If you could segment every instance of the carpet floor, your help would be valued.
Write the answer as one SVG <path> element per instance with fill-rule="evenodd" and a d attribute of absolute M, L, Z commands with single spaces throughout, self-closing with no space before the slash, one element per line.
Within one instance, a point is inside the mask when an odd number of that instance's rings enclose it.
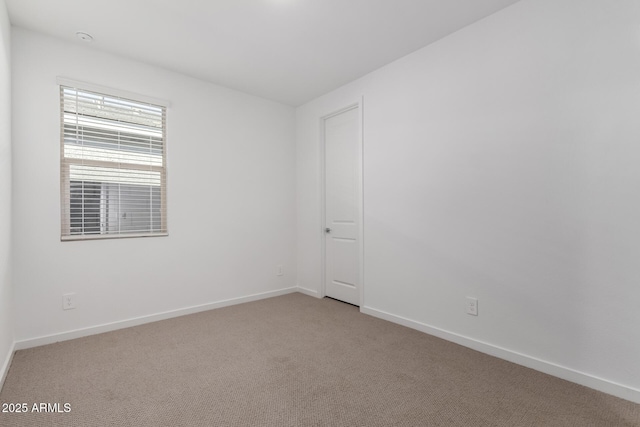
<path fill-rule="evenodd" d="M 27 413 L 0 413 L 0 426 L 421 426 L 640 426 L 640 405 L 629 402 L 459 346 L 423 333 L 362 314 L 355 307 L 329 299 L 320 300 L 297 293 L 214 310 L 16 352 L 0 396 L 0 404 L 27 404 Z"/>

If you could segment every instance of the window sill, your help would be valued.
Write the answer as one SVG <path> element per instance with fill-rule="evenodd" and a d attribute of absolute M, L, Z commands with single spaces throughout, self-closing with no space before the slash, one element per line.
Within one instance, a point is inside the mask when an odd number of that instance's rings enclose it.
<path fill-rule="evenodd" d="M 169 235 L 168 233 L 155 233 L 151 234 L 145 233 L 125 233 L 121 234 L 107 234 L 85 235 L 61 236 L 61 242 L 76 241 L 94 240 L 113 239 L 135 238 L 154 237 L 165 237 Z"/>

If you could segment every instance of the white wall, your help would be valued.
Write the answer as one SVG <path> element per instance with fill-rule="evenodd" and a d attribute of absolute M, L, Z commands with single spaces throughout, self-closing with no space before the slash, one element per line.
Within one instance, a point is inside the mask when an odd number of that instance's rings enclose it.
<path fill-rule="evenodd" d="M 295 287 L 295 179 L 294 108 L 251 96 L 137 62 L 14 28 L 12 36 L 13 48 L 14 212 L 14 263 L 16 340 L 21 341 L 190 307 Z M 60 242 L 59 125 L 59 96 L 56 75 L 171 101 L 168 111 L 168 213 L 169 237 L 91 241 Z M 62 294 L 76 292 L 78 309 L 62 311 Z M 285 276 L 276 276 L 276 265 L 284 265 Z"/>
<path fill-rule="evenodd" d="M 634 0 L 525 0 L 298 109 L 298 282 L 312 292 L 320 292 L 319 117 L 364 95 L 364 311 L 409 325 L 640 402 L 640 312 L 637 308 L 640 297 L 640 196 L 640 119 L 640 3 Z M 479 317 L 471 317 L 464 312 L 465 296 L 479 298 Z"/>
<path fill-rule="evenodd" d="M 11 205 L 12 193 L 11 186 L 12 178 L 11 155 L 11 80 L 10 25 L 4 0 L 0 0 L 0 387 L 8 364 L 13 347 L 14 336 L 13 325 L 11 247 Z"/>

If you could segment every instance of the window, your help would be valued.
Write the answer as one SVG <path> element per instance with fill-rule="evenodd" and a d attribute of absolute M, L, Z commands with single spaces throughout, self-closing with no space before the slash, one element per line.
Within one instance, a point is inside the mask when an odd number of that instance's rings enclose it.
<path fill-rule="evenodd" d="M 60 85 L 61 113 L 61 203 L 62 213 L 61 240 L 71 240 L 99 238 L 154 236 L 167 234 L 166 203 L 166 107 L 68 86 Z"/>

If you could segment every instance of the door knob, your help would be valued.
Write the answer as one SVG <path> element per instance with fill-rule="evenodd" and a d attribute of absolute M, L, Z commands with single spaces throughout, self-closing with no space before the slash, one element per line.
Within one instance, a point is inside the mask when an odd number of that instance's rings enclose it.
<path fill-rule="evenodd" d="M 331 232 L 331 228 L 327 228 L 329 227 L 325 228 L 325 232 L 327 233 L 330 233 Z"/>

